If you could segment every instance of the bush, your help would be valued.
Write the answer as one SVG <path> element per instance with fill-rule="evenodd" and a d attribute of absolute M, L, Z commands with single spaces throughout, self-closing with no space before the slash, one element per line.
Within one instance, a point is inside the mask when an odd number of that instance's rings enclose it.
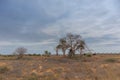
<path fill-rule="evenodd" d="M 23 47 L 20 47 L 16 49 L 14 53 L 15 54 L 19 57 L 16 58 L 20 59 L 23 58 L 23 57 L 27 51 L 27 49 Z"/>
<path fill-rule="evenodd" d="M 48 52 L 47 49 L 44 53 L 44 54 L 41 55 L 43 56 L 50 57 L 51 56 L 51 52 Z"/>
<path fill-rule="evenodd" d="M 33 56 L 41 56 L 41 54 L 38 54 L 34 53 Z"/>
<path fill-rule="evenodd" d="M 82 54 L 85 56 L 86 54 L 87 53 Z"/>
<path fill-rule="evenodd" d="M 96 55 L 96 53 L 92 54 L 95 55 Z"/>
<path fill-rule="evenodd" d="M 28 54 L 28 56 L 32 56 L 32 54 Z"/>
<path fill-rule="evenodd" d="M 9 69 L 9 68 L 5 66 L 0 66 L 0 74 L 5 73 L 10 70 Z"/>
<path fill-rule="evenodd" d="M 87 54 L 84 56 L 91 57 L 93 56 L 91 54 Z"/>
<path fill-rule="evenodd" d="M 35 54 L 34 52 L 33 56 L 37 56 L 36 52 Z"/>
<path fill-rule="evenodd" d="M 31 73 L 31 75 L 24 78 L 23 80 L 39 80 L 39 79 L 37 75 L 33 73 L 32 75 Z"/>
<path fill-rule="evenodd" d="M 104 60 L 107 62 L 116 62 L 118 60 L 111 58 L 109 59 Z"/>

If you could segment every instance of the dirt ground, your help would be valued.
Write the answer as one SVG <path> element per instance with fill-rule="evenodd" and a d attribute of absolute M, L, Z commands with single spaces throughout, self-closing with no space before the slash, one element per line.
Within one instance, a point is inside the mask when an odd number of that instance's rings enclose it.
<path fill-rule="evenodd" d="M 33 56 L 26 56 L 22 59 L 20 60 L 16 60 L 16 57 L 6 57 L 0 56 L 0 80 L 120 80 L 120 55 L 109 55 L 105 54 L 107 55 L 93 55 L 92 57 L 86 56 L 81 57 L 83 58 L 78 57 L 70 59 L 69 59 L 65 57 L 57 56 L 59 57 L 53 56 L 49 57 Z"/>

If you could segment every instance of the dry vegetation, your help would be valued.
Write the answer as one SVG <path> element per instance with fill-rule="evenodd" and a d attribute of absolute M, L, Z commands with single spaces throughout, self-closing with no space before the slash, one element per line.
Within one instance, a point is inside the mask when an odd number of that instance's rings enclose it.
<path fill-rule="evenodd" d="M 26 56 L 22 59 L 18 60 L 17 61 L 15 57 L 5 57 L 1 56 L 0 59 L 0 80 L 120 80 L 120 55 L 95 55 L 91 57 L 86 56 L 85 58 L 85 56 L 80 59 L 81 58 L 76 57 L 72 59 L 64 58 L 66 57 L 56 56 L 47 57 L 35 56 Z"/>

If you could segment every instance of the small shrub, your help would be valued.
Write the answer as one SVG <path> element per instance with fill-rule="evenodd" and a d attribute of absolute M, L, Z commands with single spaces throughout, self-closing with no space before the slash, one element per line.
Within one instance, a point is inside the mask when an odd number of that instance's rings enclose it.
<path fill-rule="evenodd" d="M 10 70 L 9 69 L 9 68 L 5 66 L 0 66 L 0 74 L 5 73 Z"/>
<path fill-rule="evenodd" d="M 38 54 L 34 53 L 33 56 L 41 56 L 41 54 Z"/>
<path fill-rule="evenodd" d="M 42 80 L 57 80 L 55 76 L 55 75 L 50 72 L 44 72 L 42 76 L 41 75 Z"/>
<path fill-rule="evenodd" d="M 87 54 L 84 56 L 91 57 L 93 56 L 91 54 Z"/>
<path fill-rule="evenodd" d="M 39 80 L 38 76 L 35 74 L 31 74 L 31 75 L 24 78 L 23 80 Z"/>
<path fill-rule="evenodd" d="M 96 53 L 92 54 L 95 55 L 96 55 Z"/>
<path fill-rule="evenodd" d="M 37 54 L 37 56 L 41 56 L 41 54 Z"/>
<path fill-rule="evenodd" d="M 116 62 L 118 60 L 111 58 L 109 59 L 104 60 L 107 62 Z"/>
<path fill-rule="evenodd" d="M 32 54 L 28 54 L 28 56 L 32 56 Z"/>
<path fill-rule="evenodd" d="M 85 56 L 86 54 L 87 53 L 82 54 Z"/>
<path fill-rule="evenodd" d="M 42 53 L 42 56 L 49 57 L 51 56 L 51 52 L 48 52 L 47 49 L 44 53 L 43 55 Z"/>
<path fill-rule="evenodd" d="M 27 53 L 27 49 L 23 47 L 20 47 L 16 49 L 14 53 L 15 54 L 18 56 L 17 59 L 22 59 L 23 57 L 24 56 L 25 56 L 26 51 Z"/>
<path fill-rule="evenodd" d="M 78 56 L 73 56 L 68 58 L 75 60 L 79 60 L 81 58 Z"/>
<path fill-rule="evenodd" d="M 35 54 L 34 52 L 33 56 L 37 56 L 36 52 Z"/>

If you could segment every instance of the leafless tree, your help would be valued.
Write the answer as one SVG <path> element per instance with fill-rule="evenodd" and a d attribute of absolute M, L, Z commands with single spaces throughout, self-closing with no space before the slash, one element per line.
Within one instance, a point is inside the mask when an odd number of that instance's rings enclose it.
<path fill-rule="evenodd" d="M 23 58 L 24 55 L 27 51 L 27 49 L 23 47 L 20 47 L 16 49 L 15 52 L 18 56 L 18 60 L 19 59 Z"/>
<path fill-rule="evenodd" d="M 73 56 L 74 55 L 75 55 L 76 48 L 78 45 L 78 41 L 81 40 L 81 36 L 79 35 L 74 34 L 70 33 L 69 32 L 66 36 L 66 40 L 68 44 L 69 46 L 70 44 L 70 48 Z"/>
<path fill-rule="evenodd" d="M 66 37 L 60 39 L 59 42 L 59 43 L 56 48 L 56 53 L 58 56 L 58 50 L 61 49 L 63 53 L 63 56 L 65 56 L 65 55 L 66 50 L 70 50 L 69 51 L 70 56 L 74 56 L 76 51 L 76 50 L 80 50 L 80 56 L 83 52 L 83 49 L 87 48 L 86 47 L 85 41 L 84 41 L 80 35 L 72 34 L 73 33 L 68 33 L 66 36 Z"/>

